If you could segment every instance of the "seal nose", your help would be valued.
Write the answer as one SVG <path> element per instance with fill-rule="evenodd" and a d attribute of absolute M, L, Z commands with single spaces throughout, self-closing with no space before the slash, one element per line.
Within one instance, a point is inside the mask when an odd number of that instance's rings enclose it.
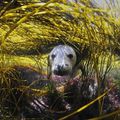
<path fill-rule="evenodd" d="M 63 71 L 63 64 L 62 66 L 60 65 L 57 66 L 58 71 Z"/>
<path fill-rule="evenodd" d="M 57 65 L 57 69 L 54 70 L 54 74 L 62 76 L 67 74 L 68 71 L 66 71 L 63 65 Z"/>

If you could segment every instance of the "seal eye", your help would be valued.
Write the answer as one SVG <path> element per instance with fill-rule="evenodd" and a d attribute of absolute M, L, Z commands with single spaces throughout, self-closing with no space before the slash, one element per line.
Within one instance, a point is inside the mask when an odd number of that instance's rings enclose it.
<path fill-rule="evenodd" d="M 53 54 L 51 56 L 52 60 L 53 59 L 57 56 Z"/>
<path fill-rule="evenodd" d="M 66 55 L 68 56 L 68 58 L 72 59 L 73 57 L 73 55 L 71 54 Z"/>

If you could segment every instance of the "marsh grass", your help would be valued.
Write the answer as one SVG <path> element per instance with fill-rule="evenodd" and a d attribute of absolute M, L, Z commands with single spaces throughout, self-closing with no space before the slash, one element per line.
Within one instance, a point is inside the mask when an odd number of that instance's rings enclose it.
<path fill-rule="evenodd" d="M 98 83 L 99 89 L 98 93 L 100 98 L 101 94 L 101 84 L 103 83 L 105 84 L 106 75 L 114 65 L 114 56 L 116 59 L 116 54 L 115 49 L 120 50 L 120 44 L 119 37 L 120 27 L 119 18 L 112 14 L 108 14 L 108 9 L 103 9 L 94 5 L 90 0 L 82 0 L 78 3 L 72 2 L 66 2 L 66 0 L 61 0 L 59 1 L 55 0 L 51 0 L 45 3 L 35 2 L 33 0 L 30 2 L 17 1 L 20 3 L 20 6 L 13 8 L 8 8 L 13 5 L 12 1 L 8 3 L 1 7 L 0 16 L 0 75 L 1 81 L 0 81 L 2 88 L 3 82 L 8 88 L 9 84 L 7 77 L 6 79 L 5 73 L 8 69 L 12 69 L 12 66 L 16 65 L 31 66 L 41 72 L 47 74 L 47 56 L 51 49 L 58 44 L 68 44 L 73 46 L 79 54 L 83 54 L 81 61 L 83 63 L 86 70 L 87 76 L 91 76 L 95 75 L 96 79 Z M 4 95 L 6 96 L 9 94 L 10 90 L 3 92 L 3 97 L 1 97 L 1 101 L 5 100 Z M 114 9 L 112 2 L 108 7 L 110 12 Z M 102 108 L 102 100 L 98 99 L 99 100 L 100 112 Z M 84 51 L 87 47 L 88 54 L 84 56 Z M 17 77 L 13 75 L 16 79 Z M 1 111 L 5 109 L 3 108 Z M 12 73 L 12 71 L 9 72 Z"/>

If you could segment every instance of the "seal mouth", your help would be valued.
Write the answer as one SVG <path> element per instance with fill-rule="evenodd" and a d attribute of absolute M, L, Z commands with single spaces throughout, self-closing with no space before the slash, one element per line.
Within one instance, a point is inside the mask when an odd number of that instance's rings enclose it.
<path fill-rule="evenodd" d="M 65 69 L 61 70 L 55 70 L 53 71 L 54 75 L 56 75 L 60 77 L 69 75 L 70 73 L 70 71 L 68 70 L 63 70 Z"/>

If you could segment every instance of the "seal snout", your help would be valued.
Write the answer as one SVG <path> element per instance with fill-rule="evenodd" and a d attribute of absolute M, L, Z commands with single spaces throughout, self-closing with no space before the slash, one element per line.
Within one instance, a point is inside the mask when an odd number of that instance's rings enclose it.
<path fill-rule="evenodd" d="M 53 71 L 55 75 L 63 76 L 64 75 L 68 74 L 69 71 L 65 69 L 67 68 L 63 65 L 57 65 L 56 69 Z M 66 66 L 68 66 L 67 63 Z"/>

